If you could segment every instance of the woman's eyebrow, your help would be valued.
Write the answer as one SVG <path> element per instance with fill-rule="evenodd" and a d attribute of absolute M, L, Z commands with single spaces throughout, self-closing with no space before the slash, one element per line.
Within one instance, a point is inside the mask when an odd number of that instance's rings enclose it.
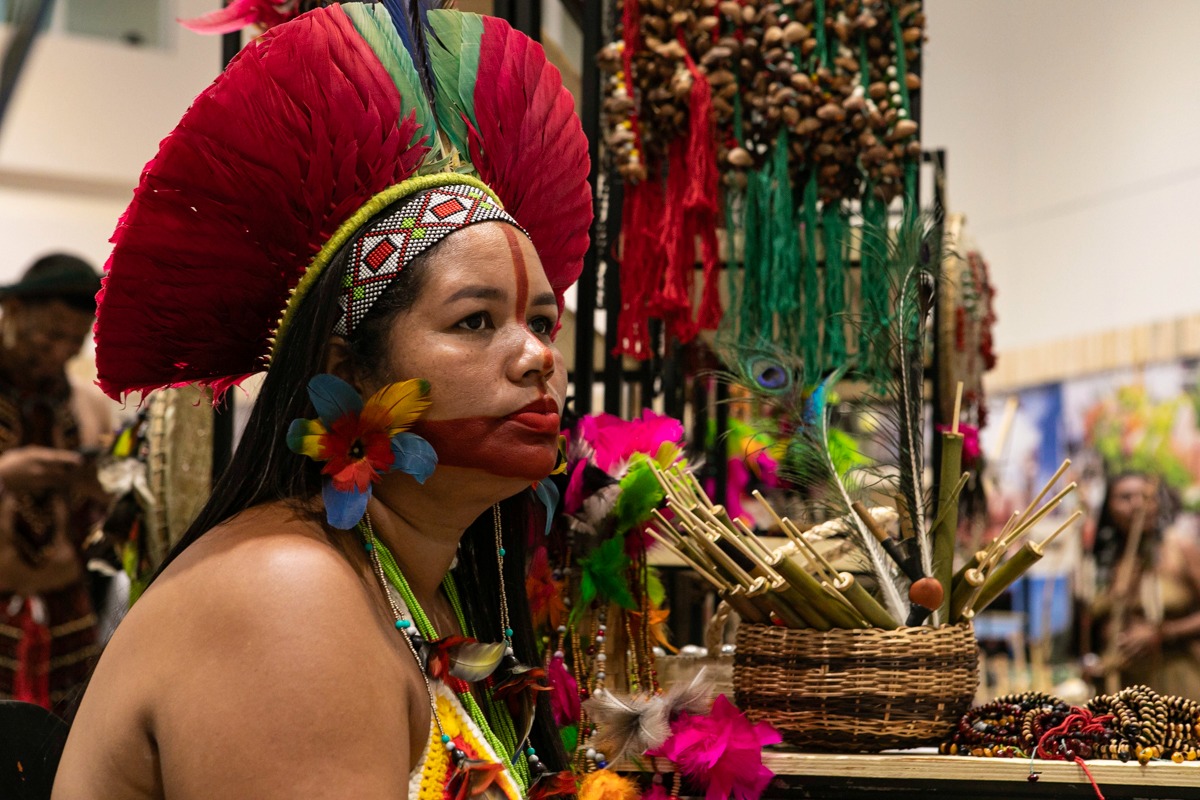
<path fill-rule="evenodd" d="M 502 300 L 506 297 L 506 293 L 502 290 L 493 286 L 479 285 L 472 285 L 461 288 L 449 297 L 446 302 L 453 302 L 462 299 Z"/>
<path fill-rule="evenodd" d="M 552 292 L 547 292 L 535 296 L 532 301 L 531 305 L 536 306 L 547 306 L 552 305 L 557 306 L 557 300 L 555 294 Z"/>

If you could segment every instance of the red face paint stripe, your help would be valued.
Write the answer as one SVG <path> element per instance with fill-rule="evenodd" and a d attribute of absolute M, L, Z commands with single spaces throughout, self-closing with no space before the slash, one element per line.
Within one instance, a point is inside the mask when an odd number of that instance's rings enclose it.
<path fill-rule="evenodd" d="M 521 326 L 527 328 L 526 315 L 526 308 L 528 300 L 529 281 L 524 258 L 516 232 L 511 226 L 503 225 L 503 229 L 513 261 L 514 274 L 516 285 L 515 316 Z"/>

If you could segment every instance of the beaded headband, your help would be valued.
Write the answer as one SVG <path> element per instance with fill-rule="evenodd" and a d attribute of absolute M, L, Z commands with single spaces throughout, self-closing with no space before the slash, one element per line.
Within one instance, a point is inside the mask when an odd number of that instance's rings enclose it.
<path fill-rule="evenodd" d="M 337 334 L 347 336 L 358 326 L 374 304 L 406 265 L 451 234 L 471 225 L 488 221 L 501 221 L 522 228 L 484 189 L 472 184 L 464 183 L 434 188 L 414 198 L 392 213 L 374 222 L 354 245 L 351 263 L 348 267 L 339 299 L 342 315 L 334 329 Z"/>

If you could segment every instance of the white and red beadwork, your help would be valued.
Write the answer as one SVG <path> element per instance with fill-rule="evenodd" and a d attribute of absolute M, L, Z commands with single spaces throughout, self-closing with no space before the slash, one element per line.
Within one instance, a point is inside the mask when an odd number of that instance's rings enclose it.
<path fill-rule="evenodd" d="M 351 265 L 347 269 L 339 302 L 343 312 L 334 332 L 344 336 L 353 331 L 403 267 L 451 233 L 473 224 L 486 221 L 502 221 L 521 228 L 485 191 L 471 185 L 449 185 L 430 190 L 414 198 L 393 213 L 373 223 L 354 246 Z"/>

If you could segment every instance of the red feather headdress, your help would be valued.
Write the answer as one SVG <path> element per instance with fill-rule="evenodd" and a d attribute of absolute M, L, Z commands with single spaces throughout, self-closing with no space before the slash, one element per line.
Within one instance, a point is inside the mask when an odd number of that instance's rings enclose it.
<path fill-rule="evenodd" d="M 425 41 L 422 26 L 406 19 L 402 3 L 348 4 L 316 9 L 271 29 L 248 45 L 192 106 L 144 170 L 132 202 L 118 224 L 99 302 L 96 336 L 99 384 L 111 396 L 190 383 L 210 384 L 218 394 L 265 367 L 284 312 L 345 240 L 390 202 L 438 183 L 479 181 L 443 173 L 448 165 L 467 160 L 484 184 L 531 237 L 558 298 L 580 275 L 592 214 L 587 145 L 570 96 L 539 46 L 500 20 L 445 10 L 420 12 L 436 34 Z"/>

